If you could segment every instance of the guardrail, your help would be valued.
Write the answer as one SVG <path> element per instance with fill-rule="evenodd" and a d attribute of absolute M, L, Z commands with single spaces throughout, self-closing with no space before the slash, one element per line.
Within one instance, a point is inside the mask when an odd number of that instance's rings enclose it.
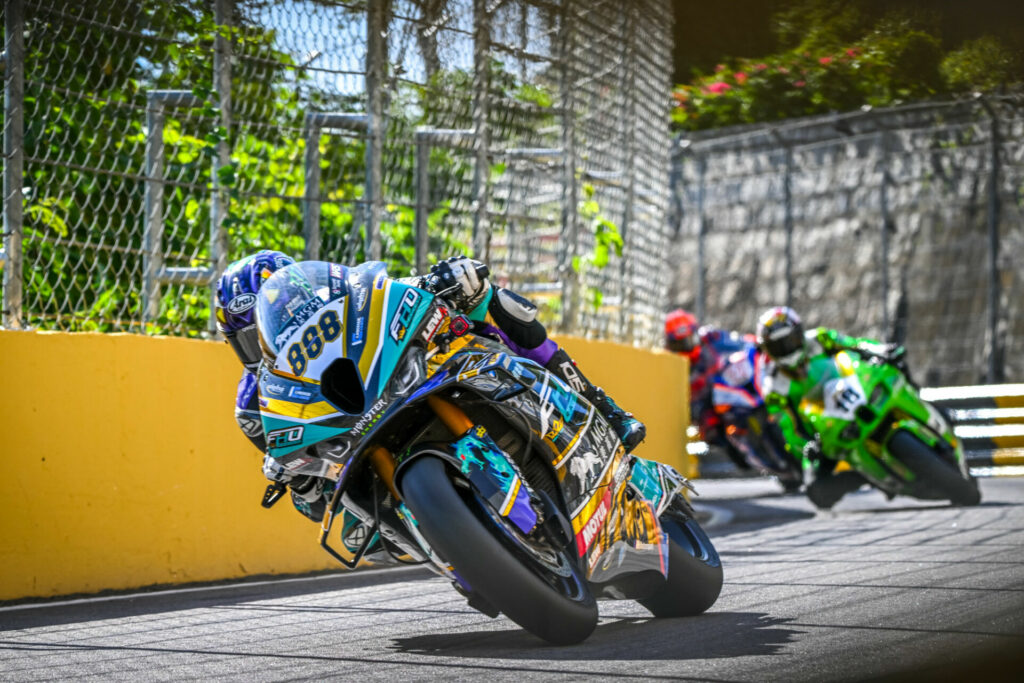
<path fill-rule="evenodd" d="M 961 440 L 971 472 L 976 476 L 1024 475 L 1024 384 L 990 385 L 924 388 L 920 392 L 923 399 L 943 409 L 953 420 L 955 434 Z M 698 460 L 699 476 L 709 478 L 749 476 L 751 471 L 741 471 L 724 455 L 700 441 L 691 441 L 687 446 L 687 452 Z"/>

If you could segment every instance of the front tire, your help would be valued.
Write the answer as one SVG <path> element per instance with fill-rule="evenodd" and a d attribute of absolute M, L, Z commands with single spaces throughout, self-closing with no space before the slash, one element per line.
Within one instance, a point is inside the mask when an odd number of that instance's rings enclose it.
<path fill-rule="evenodd" d="M 696 521 L 691 518 L 666 514 L 661 517 L 662 527 L 669 536 L 669 571 L 664 585 L 653 596 L 638 601 L 655 616 L 659 618 L 693 616 L 703 613 L 715 603 L 721 591 L 723 580 L 723 573 L 718 553 L 704 531 Z"/>
<path fill-rule="evenodd" d="M 977 482 L 973 477 L 964 478 L 958 469 L 909 432 L 900 430 L 890 440 L 889 449 L 893 456 L 915 473 L 916 479 L 912 486 L 912 495 L 926 499 L 949 499 L 954 505 L 965 506 L 978 505 L 981 497 Z"/>
<path fill-rule="evenodd" d="M 486 511 L 472 508 L 487 504 L 476 499 L 467 489 L 463 496 L 452 482 L 444 462 L 436 457 L 421 456 L 409 464 L 399 484 L 404 501 L 415 517 L 421 533 L 433 549 L 454 567 L 455 571 L 484 599 L 526 630 L 551 643 L 561 645 L 575 644 L 587 638 L 596 627 L 598 616 L 596 601 L 575 566 L 575 558 L 560 550 L 564 564 L 572 570 L 569 578 L 555 576 L 547 567 L 527 556 L 525 552 L 515 553 L 510 540 L 501 538 L 505 533 Z"/>

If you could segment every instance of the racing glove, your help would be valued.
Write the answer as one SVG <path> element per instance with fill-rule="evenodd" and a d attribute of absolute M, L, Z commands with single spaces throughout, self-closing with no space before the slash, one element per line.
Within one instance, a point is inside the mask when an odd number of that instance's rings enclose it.
<path fill-rule="evenodd" d="M 444 293 L 461 311 L 469 313 L 483 301 L 492 287 L 487 278 L 488 270 L 484 264 L 476 260 L 463 256 L 455 256 L 431 266 L 430 289 L 435 293 Z"/>

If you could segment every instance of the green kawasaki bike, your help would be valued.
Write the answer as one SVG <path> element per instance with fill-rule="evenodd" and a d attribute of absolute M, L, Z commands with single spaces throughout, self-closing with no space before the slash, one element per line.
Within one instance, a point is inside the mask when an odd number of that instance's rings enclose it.
<path fill-rule="evenodd" d="M 798 406 L 799 416 L 812 432 L 819 435 L 823 455 L 846 463 L 889 497 L 904 495 L 927 500 L 949 500 L 955 505 L 977 505 L 980 501 L 980 492 L 976 481 L 968 469 L 961 444 L 955 436 L 949 420 L 936 408 L 921 399 L 917 390 L 899 369 L 877 359 L 861 359 L 857 354 L 843 351 L 831 356 L 820 356 L 809 361 L 808 374 L 814 383 Z"/>

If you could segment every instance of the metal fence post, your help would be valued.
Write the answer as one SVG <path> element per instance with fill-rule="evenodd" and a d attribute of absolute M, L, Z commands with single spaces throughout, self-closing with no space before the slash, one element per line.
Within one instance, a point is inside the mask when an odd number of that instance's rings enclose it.
<path fill-rule="evenodd" d="M 428 232 L 428 221 L 430 186 L 429 166 L 430 146 L 426 133 L 423 129 L 418 129 L 415 134 L 415 264 L 415 274 L 420 275 L 426 274 L 427 270 Z"/>
<path fill-rule="evenodd" d="M 22 249 L 23 227 L 24 113 L 24 14 L 21 0 L 7 0 L 5 10 L 5 60 L 4 130 L 3 217 L 3 300 L 2 323 L 5 328 L 16 329 L 23 325 L 23 254 Z"/>
<path fill-rule="evenodd" d="M 220 124 L 224 131 L 218 142 L 211 173 L 212 179 L 210 253 L 211 264 L 215 273 L 222 273 L 228 264 L 229 250 L 227 234 L 224 223 L 229 210 L 230 197 L 222 184 L 220 176 L 221 169 L 230 165 L 229 141 L 231 137 L 232 104 L 231 97 L 231 44 L 229 38 L 231 26 L 231 13 L 233 0 L 216 0 L 215 11 L 216 34 L 213 65 L 215 89 L 219 100 Z M 217 332 L 215 310 L 215 287 L 211 286 L 210 298 L 211 302 L 208 330 L 213 333 Z"/>
<path fill-rule="evenodd" d="M 163 140 L 166 108 L 188 108 L 202 106 L 203 101 L 188 91 L 150 91 L 147 95 L 147 134 L 145 146 L 145 158 L 144 229 L 142 243 L 143 256 L 142 319 L 143 325 L 153 322 L 159 315 L 160 283 L 172 283 L 210 285 L 217 272 L 212 266 L 208 268 L 164 268 L 162 245 L 164 227 L 163 204 L 165 150 Z"/>
<path fill-rule="evenodd" d="M 382 211 L 382 190 L 383 174 L 382 167 L 383 145 L 386 128 L 384 117 L 383 95 L 384 77 L 387 54 L 386 40 L 387 20 L 385 3 L 372 1 L 367 3 L 367 50 L 366 54 L 367 130 L 365 153 L 366 175 L 364 197 L 366 213 L 364 250 L 366 260 L 380 260 L 382 256 L 382 245 L 380 231 Z"/>
<path fill-rule="evenodd" d="M 623 242 L 619 276 L 619 327 L 618 336 L 620 341 L 629 337 L 628 330 L 629 314 L 632 310 L 631 267 L 632 252 L 630 248 L 631 232 L 636 194 L 635 182 L 636 132 L 636 99 L 635 86 L 637 77 L 635 51 L 635 4 L 626 3 L 622 6 L 624 35 L 623 48 L 623 68 L 622 91 L 625 101 L 623 124 L 623 143 L 625 155 L 625 173 L 626 191 L 620 235 Z"/>
<path fill-rule="evenodd" d="M 881 250 L 882 308 L 882 320 L 887 340 L 892 340 L 894 331 L 890 328 L 890 323 L 888 302 L 890 289 L 889 254 L 889 233 L 895 229 L 889 205 L 889 190 L 893 185 L 892 177 L 889 169 L 890 133 L 883 127 L 881 131 L 881 156 L 880 160 L 881 174 L 881 180 L 879 200 L 882 219 L 880 246 Z"/>
<path fill-rule="evenodd" d="M 1003 382 L 1004 372 L 999 330 L 1001 288 L 999 268 L 1000 248 L 1000 217 L 1001 209 L 999 193 L 1001 167 L 999 156 L 1001 141 L 998 116 L 994 108 L 988 100 L 982 98 L 980 102 L 990 117 L 991 136 L 990 147 L 990 171 L 987 214 L 989 285 L 988 290 L 988 327 L 989 339 L 987 381 L 991 383 Z"/>
<path fill-rule="evenodd" d="M 794 162 L 792 147 L 777 130 L 771 129 L 771 136 L 785 148 L 785 168 L 783 185 L 785 244 L 785 268 L 786 306 L 793 306 L 793 278 L 792 274 L 793 256 L 793 233 L 794 229 L 792 197 L 792 175 Z"/>
<path fill-rule="evenodd" d="M 562 108 L 562 148 L 565 153 L 563 164 L 562 211 L 561 217 L 562 229 L 562 241 L 558 268 L 562 286 L 561 321 L 560 328 L 562 332 L 574 332 L 578 311 L 578 275 L 573 268 L 573 261 L 577 254 L 578 228 L 578 182 L 576 176 L 577 157 L 575 119 L 575 41 L 574 0 L 564 0 L 560 21 L 559 61 L 560 65 L 560 97 Z"/>
<path fill-rule="evenodd" d="M 697 319 L 703 321 L 706 317 L 706 238 L 708 221 L 705 203 L 706 193 L 706 178 L 707 164 L 706 157 L 702 155 L 697 157 L 698 173 L 698 193 L 697 198 L 698 224 L 697 267 L 697 290 L 695 306 Z"/>
<path fill-rule="evenodd" d="M 142 245 L 143 255 L 142 320 L 144 325 L 156 319 L 159 309 L 160 285 L 158 275 L 163 266 L 162 241 L 164 224 L 163 217 L 163 181 L 164 149 L 163 143 L 164 111 L 163 105 L 155 96 L 156 92 L 150 92 L 147 97 L 145 158 L 144 229 Z"/>
<path fill-rule="evenodd" d="M 476 258 L 488 261 L 490 239 L 488 214 L 489 204 L 490 170 L 488 153 L 490 140 L 489 129 L 490 21 L 489 0 L 473 0 L 474 40 L 473 108 L 472 115 L 475 134 L 475 156 L 473 190 L 473 216 L 472 247 Z"/>
<path fill-rule="evenodd" d="M 319 140 L 324 128 L 337 128 L 365 133 L 368 127 L 368 118 L 365 114 L 305 112 L 303 133 L 305 146 L 304 163 L 305 192 L 303 199 L 303 214 L 304 260 L 319 260 L 321 256 L 321 203 L 320 182 L 321 178 Z M 353 221 L 352 230 L 358 229 L 357 223 Z M 344 257 L 339 255 L 334 258 L 341 261 Z"/>

